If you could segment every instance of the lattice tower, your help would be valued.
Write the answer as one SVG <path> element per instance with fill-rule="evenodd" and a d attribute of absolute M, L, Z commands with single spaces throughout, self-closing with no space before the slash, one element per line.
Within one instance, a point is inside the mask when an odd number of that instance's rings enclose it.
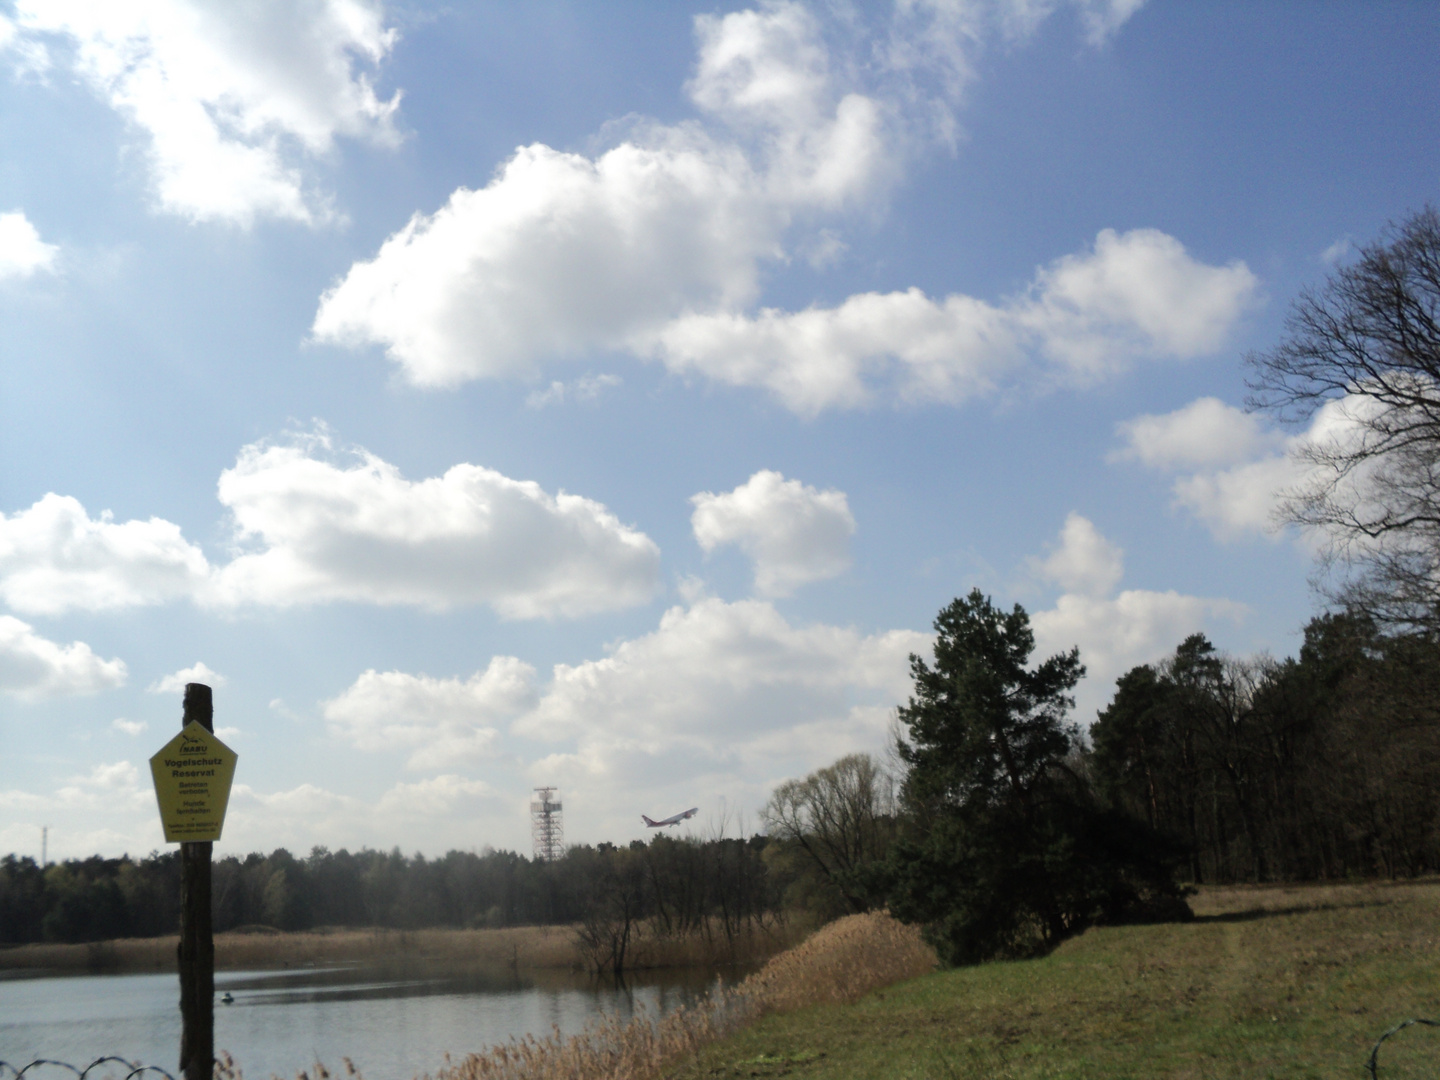
<path fill-rule="evenodd" d="M 564 849 L 563 832 L 562 805 L 558 797 L 558 789 L 553 787 L 535 788 L 536 798 L 530 803 L 534 857 L 538 860 L 553 861 L 560 859 Z"/>

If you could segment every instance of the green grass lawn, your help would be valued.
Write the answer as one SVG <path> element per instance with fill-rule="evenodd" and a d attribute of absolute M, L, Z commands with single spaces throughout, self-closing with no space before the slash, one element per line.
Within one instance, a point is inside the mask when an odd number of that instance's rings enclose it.
<path fill-rule="evenodd" d="M 1440 1018 L 1440 884 L 1429 882 L 1346 886 L 1206 890 L 1191 900 L 1199 916 L 1192 924 L 1094 929 L 1043 958 L 940 972 L 871 994 L 852 1005 L 820 1006 L 772 1017 L 708 1048 L 670 1073 L 671 1077 L 990 1078 L 1361 1078 L 1373 1043 L 1391 1025 L 1409 1017 Z M 1440 1030 L 1414 1026 L 1386 1042 L 1379 1059 L 1381 1078 L 1440 1076 Z"/>

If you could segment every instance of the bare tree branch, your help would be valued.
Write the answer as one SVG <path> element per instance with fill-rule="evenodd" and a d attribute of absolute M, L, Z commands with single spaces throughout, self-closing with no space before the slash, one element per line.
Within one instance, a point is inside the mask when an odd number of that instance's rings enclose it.
<path fill-rule="evenodd" d="M 1297 452 L 1309 467 L 1307 479 L 1284 494 L 1278 513 L 1280 521 L 1318 530 L 1326 539 L 1318 584 L 1335 600 L 1356 606 L 1385 626 L 1440 628 L 1440 344 L 1440 214 L 1429 206 L 1399 224 L 1394 224 L 1352 264 L 1335 271 L 1319 289 L 1304 291 L 1286 321 L 1287 337 L 1272 349 L 1246 356 L 1251 372 L 1249 405 L 1295 424 L 1313 418 L 1323 408 L 1334 423 Z"/>

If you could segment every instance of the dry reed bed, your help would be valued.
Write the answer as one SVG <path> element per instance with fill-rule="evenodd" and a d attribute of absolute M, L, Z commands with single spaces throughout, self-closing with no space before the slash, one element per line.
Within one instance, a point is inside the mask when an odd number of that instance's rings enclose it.
<path fill-rule="evenodd" d="M 570 927 L 520 927 L 503 929 L 449 930 L 340 930 L 287 933 L 271 932 L 229 932 L 215 935 L 216 968 L 222 970 L 299 967 L 347 963 L 411 963 L 460 968 L 574 969 L 579 963 Z M 70 945 L 49 943 L 18 946 L 0 950 L 0 970 L 103 971 L 175 971 L 177 936 Z"/>
<path fill-rule="evenodd" d="M 263 928 L 215 935 L 216 970 L 272 969 L 359 963 L 379 967 L 423 966 L 431 971 L 515 970 L 529 973 L 579 970 L 585 967 L 572 926 L 546 926 L 497 929 L 354 930 L 340 929 L 284 933 Z M 630 952 L 628 969 L 750 967 L 799 941 L 805 930 L 793 922 L 752 929 L 728 938 L 714 926 L 682 936 L 665 935 L 644 927 Z M 40 943 L 0 949 L 0 969 L 69 972 L 163 972 L 176 970 L 176 936 L 79 944 Z"/>
<path fill-rule="evenodd" d="M 665 1069 L 694 1055 L 702 1047 L 767 1012 L 784 1012 L 811 1004 L 854 1001 L 868 992 L 936 969 L 936 954 L 920 939 L 918 928 L 900 924 L 884 912 L 845 917 L 820 929 L 800 945 L 778 955 L 736 987 L 715 992 L 701 1002 L 656 1018 L 641 1014 L 625 1022 L 613 1016 L 568 1039 L 558 1032 L 543 1038 L 529 1036 L 468 1057 L 439 1071 L 434 1080 L 649 1080 L 663 1075 Z"/>
<path fill-rule="evenodd" d="M 725 932 L 719 919 L 712 919 L 705 925 L 682 933 L 667 933 L 652 923 L 637 923 L 626 954 L 625 969 L 630 972 L 642 970 L 686 968 L 698 969 L 753 968 L 780 952 L 801 942 L 814 928 L 813 922 L 791 919 L 773 921 L 764 925 L 752 924 L 737 931 Z M 593 968 L 593 958 L 577 939 L 577 956 L 585 956 L 587 967 Z"/>

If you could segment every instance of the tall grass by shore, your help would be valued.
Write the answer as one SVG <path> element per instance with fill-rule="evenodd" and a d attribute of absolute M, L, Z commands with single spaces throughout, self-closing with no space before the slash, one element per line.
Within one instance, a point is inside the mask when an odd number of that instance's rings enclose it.
<path fill-rule="evenodd" d="M 335 929 L 285 933 L 261 927 L 215 935 L 216 970 L 274 969 L 352 963 L 415 963 L 446 968 L 576 969 L 580 963 L 571 929 L 563 926 L 465 930 Z M 0 971 L 34 970 L 60 973 L 99 972 L 163 972 L 176 970 L 178 936 L 78 944 L 28 944 L 0 950 Z"/>
<path fill-rule="evenodd" d="M 729 1033 L 765 1015 L 821 1003 L 852 1002 L 871 991 L 936 969 L 936 955 L 920 938 L 918 928 L 901 925 L 884 912 L 849 916 L 821 928 L 799 945 L 776 956 L 734 988 L 717 989 L 699 1003 L 658 1017 L 608 1018 L 573 1036 L 526 1037 L 468 1057 L 438 1072 L 432 1080 L 651 1080 Z"/>
<path fill-rule="evenodd" d="M 1431 882 L 1205 887 L 1192 899 L 1193 923 L 1098 928 L 1065 943 L 1050 956 L 932 973 L 934 958 L 915 931 L 878 914 L 839 920 L 773 960 L 739 986 L 681 1013 L 603 1023 L 575 1037 L 529 1038 L 467 1058 L 438 1073 L 432 1080 L 712 1080 L 719 1077 L 802 1076 L 818 1080 L 984 1076 L 1008 1080 L 1271 1078 L 1289 1080 L 1358 1075 L 1378 1035 L 1409 1016 L 1440 1016 L 1440 883 Z M 1417 1027 L 1384 1044 L 1381 1077 L 1434 1076 L 1440 1037 Z"/>
<path fill-rule="evenodd" d="M 498 929 L 434 929 L 408 930 L 335 928 L 285 933 L 266 927 L 254 927 L 215 935 L 216 970 L 251 970 L 362 964 L 378 967 L 422 966 L 432 972 L 488 970 L 522 972 L 582 972 L 587 966 L 572 926 L 535 926 Z M 627 966 L 629 970 L 751 968 L 803 939 L 810 927 L 794 920 L 757 925 L 728 936 L 712 925 L 686 934 L 665 934 L 647 924 L 637 927 Z M 43 943 L 0 948 L 0 972 L 97 973 L 175 972 L 177 936 L 80 944 Z"/>

